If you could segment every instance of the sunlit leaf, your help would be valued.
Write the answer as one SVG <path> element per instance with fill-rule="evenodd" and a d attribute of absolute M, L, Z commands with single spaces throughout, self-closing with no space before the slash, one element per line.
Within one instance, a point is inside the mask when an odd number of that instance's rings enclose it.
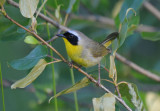
<path fill-rule="evenodd" d="M 44 46 L 40 45 L 38 46 L 29 53 L 30 54 L 25 57 L 21 59 L 11 61 L 10 64 L 14 69 L 20 70 L 24 70 L 29 69 L 36 65 L 38 61 L 42 58 L 46 57 L 48 52 L 47 48 Z"/>
<path fill-rule="evenodd" d="M 45 68 L 47 64 L 47 62 L 43 59 L 39 60 L 39 61 L 36 65 L 27 76 L 22 79 L 19 80 L 14 83 L 11 87 L 11 89 L 16 89 L 17 87 L 20 88 L 24 88 L 30 84 L 42 73 Z"/>
<path fill-rule="evenodd" d="M 112 55 L 110 57 L 110 63 L 109 76 L 110 78 L 114 78 L 114 75 L 115 77 L 117 73 L 114 59 L 116 58 Z"/>
<path fill-rule="evenodd" d="M 77 91 L 78 90 L 89 85 L 91 82 L 86 76 L 85 78 L 84 78 L 78 82 L 76 83 L 72 86 L 71 87 L 60 92 L 49 99 L 49 102 L 54 98 L 59 96 L 65 94 Z"/>
<path fill-rule="evenodd" d="M 113 79 L 114 78 L 116 82 L 117 80 L 117 72 L 115 64 L 115 55 L 118 48 L 118 39 L 115 39 L 112 43 L 112 52 L 110 56 L 110 64 L 109 77 Z"/>
<path fill-rule="evenodd" d="M 39 0 L 20 0 L 19 3 L 20 11 L 23 16 L 27 18 L 32 18 L 37 8 L 37 6 L 39 2 Z"/>
<path fill-rule="evenodd" d="M 61 6 L 60 4 L 55 11 L 55 16 L 58 20 L 60 24 L 62 21 L 60 10 Z"/>
<path fill-rule="evenodd" d="M 37 33 L 36 29 L 37 27 L 37 21 L 35 17 L 32 17 L 31 27 L 33 31 L 35 31 Z"/>
<path fill-rule="evenodd" d="M 106 94 L 99 98 L 94 98 L 92 99 L 93 103 L 94 111 L 115 111 L 115 105 L 116 101 L 114 96 L 112 96 L 114 95 L 110 93 L 106 93 Z"/>
<path fill-rule="evenodd" d="M 160 40 L 160 32 L 142 32 L 141 34 L 143 39 L 154 41 Z"/>
<path fill-rule="evenodd" d="M 119 0 L 119 2 L 118 0 L 114 6 L 112 13 L 112 17 L 115 18 L 117 16 L 121 9 L 123 2 L 123 0 Z"/>
<path fill-rule="evenodd" d="M 153 92 L 148 92 L 146 95 L 146 102 L 148 110 L 149 111 L 160 111 L 160 95 L 157 94 Z"/>
<path fill-rule="evenodd" d="M 25 37 L 25 38 L 24 42 L 28 44 L 36 44 L 34 45 L 39 44 L 39 41 L 32 36 L 29 36 Z"/>
<path fill-rule="evenodd" d="M 119 86 L 119 90 L 122 97 L 126 97 L 130 103 L 131 103 L 136 107 L 134 108 L 138 111 L 145 111 L 145 109 L 143 105 L 143 103 L 139 95 L 138 90 L 135 84 L 131 83 L 121 83 Z"/>

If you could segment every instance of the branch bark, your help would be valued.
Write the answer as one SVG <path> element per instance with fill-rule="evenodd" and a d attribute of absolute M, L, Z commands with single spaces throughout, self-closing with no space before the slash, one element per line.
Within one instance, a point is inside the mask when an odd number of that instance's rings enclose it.
<path fill-rule="evenodd" d="M 160 82 L 160 77 L 153 73 L 143 68 L 132 62 L 128 60 L 122 56 L 120 54 L 116 53 L 116 57 L 117 59 L 125 64 L 138 72 L 154 80 L 158 82 Z"/>
<path fill-rule="evenodd" d="M 86 20 L 94 22 L 97 22 L 102 24 L 106 26 L 105 27 L 107 26 L 108 27 L 114 28 L 115 27 L 114 20 L 110 18 L 101 16 L 86 15 L 85 16 L 79 15 L 70 14 L 72 15 L 71 16 L 73 19 Z M 154 28 L 156 27 L 149 26 L 142 24 L 138 26 L 136 30 L 136 31 L 141 32 L 154 32 L 159 30 L 159 28 Z"/>
<path fill-rule="evenodd" d="M 2 13 L 7 19 L 8 19 L 12 22 L 18 26 L 22 28 L 34 36 L 44 44 L 57 54 L 63 61 L 64 62 L 68 64 L 69 66 L 69 63 L 58 51 L 45 41 L 38 35 L 36 33 L 32 31 L 31 31 L 20 24 L 14 20 L 9 16 L 7 14 L 4 9 Z M 129 111 L 132 111 L 132 109 L 120 98 L 115 95 L 108 89 L 101 84 L 98 85 L 98 87 L 102 89 L 106 92 L 108 93 L 112 93 L 117 100 Z M 77 66 L 73 65 L 73 68 L 77 69 L 77 70 L 83 74 L 91 81 L 95 84 L 98 84 L 98 83 L 94 78 L 84 71 Z"/>
<path fill-rule="evenodd" d="M 72 14 L 71 13 L 71 17 L 75 18 L 76 19 L 86 20 L 94 22 L 97 22 L 113 28 L 115 26 L 114 21 L 113 19 L 106 17 L 100 16 L 96 16 L 90 15 L 88 16 L 84 15 L 86 16 L 79 15 L 79 16 Z M 40 12 L 38 16 L 46 21 L 50 23 L 58 28 L 59 28 L 64 31 L 69 30 L 69 28 L 63 26 L 58 24 L 59 23 L 50 18 L 46 16 L 41 13 Z M 159 28 L 154 28 L 156 27 L 149 26 L 142 24 L 138 26 L 137 31 L 140 32 L 154 32 L 159 30 Z M 12 0 L 7 0 L 8 3 L 18 8 L 19 8 L 19 7 L 18 3 L 17 3 Z"/>
<path fill-rule="evenodd" d="M 139 74 L 142 74 L 158 82 L 160 82 L 160 77 L 153 73 L 152 73 L 145 69 L 130 61 L 125 58 L 117 53 L 116 56 L 116 58 L 122 62 L 123 63 L 127 65 L 137 71 L 141 73 Z M 69 28 L 63 26 L 58 24 L 57 22 L 44 15 L 40 13 L 39 13 L 38 17 L 39 16 L 46 21 L 59 28 L 64 31 L 69 30 Z M 109 26 L 109 24 L 113 26 L 114 26 L 114 23 L 112 19 L 107 19 L 109 18 L 105 19 L 104 17 L 100 19 L 93 16 L 89 17 L 89 19 L 86 15 L 86 19 L 92 20 L 96 21 L 94 20 L 104 23 L 108 23 Z M 137 30 L 142 31 L 156 31 L 157 29 L 153 27 L 146 26 L 140 25 Z M 15 2 L 12 0 L 7 0 L 8 3 L 18 8 L 19 8 L 19 5 Z M 81 18 L 84 16 L 79 17 Z"/>
<path fill-rule="evenodd" d="M 146 0 L 143 4 L 144 7 L 153 14 L 156 18 L 160 20 L 160 11 L 147 1 Z"/>

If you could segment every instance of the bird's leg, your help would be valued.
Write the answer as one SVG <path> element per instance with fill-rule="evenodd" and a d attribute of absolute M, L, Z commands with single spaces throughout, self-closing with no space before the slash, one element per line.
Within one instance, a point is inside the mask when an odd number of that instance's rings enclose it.
<path fill-rule="evenodd" d="M 99 85 L 101 81 L 100 74 L 100 63 L 98 63 L 98 85 Z"/>
<path fill-rule="evenodd" d="M 73 68 L 73 63 L 74 65 L 73 61 L 72 61 L 68 63 L 69 67 L 72 68 Z"/>

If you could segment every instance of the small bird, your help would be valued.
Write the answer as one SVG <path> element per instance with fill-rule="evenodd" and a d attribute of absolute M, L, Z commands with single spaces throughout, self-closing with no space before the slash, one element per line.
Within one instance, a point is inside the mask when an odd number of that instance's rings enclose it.
<path fill-rule="evenodd" d="M 64 37 L 63 38 L 66 48 L 68 56 L 70 57 L 72 61 L 79 65 L 83 66 L 84 67 L 89 67 L 93 66 L 97 64 L 100 64 L 101 59 L 106 55 L 112 51 L 107 47 L 112 43 L 112 41 L 115 39 L 119 36 L 118 32 L 114 32 L 107 36 L 107 38 L 101 43 L 99 43 L 89 38 L 85 35 L 82 32 L 73 30 L 69 30 L 63 34 L 57 34 L 57 36 L 62 37 Z M 100 73 L 99 75 L 99 79 L 100 79 Z M 101 80 L 97 80 L 99 81 Z M 100 68 L 100 65 L 99 66 Z"/>

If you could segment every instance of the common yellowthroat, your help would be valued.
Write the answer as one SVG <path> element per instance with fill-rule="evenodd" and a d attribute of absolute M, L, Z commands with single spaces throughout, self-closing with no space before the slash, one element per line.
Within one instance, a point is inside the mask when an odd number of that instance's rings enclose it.
<path fill-rule="evenodd" d="M 110 33 L 112 34 L 108 35 L 106 39 L 101 43 L 96 42 L 89 38 L 85 35 L 82 32 L 73 30 L 69 30 L 63 34 L 57 34 L 57 36 L 62 37 L 63 37 L 68 55 L 71 59 L 74 62 L 82 66 L 86 67 L 90 67 L 95 65 L 99 63 L 100 63 L 101 59 L 106 55 L 112 51 L 107 47 L 112 43 L 112 41 L 119 36 L 118 32 Z"/>

